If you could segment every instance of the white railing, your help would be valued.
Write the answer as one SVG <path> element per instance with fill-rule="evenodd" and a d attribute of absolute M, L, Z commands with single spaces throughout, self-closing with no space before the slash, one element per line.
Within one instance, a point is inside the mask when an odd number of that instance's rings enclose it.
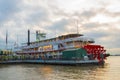
<path fill-rule="evenodd" d="M 27 48 L 25 49 L 29 48 L 33 48 L 41 46 L 43 46 L 51 44 L 54 45 L 52 44 L 57 44 L 61 43 L 64 44 L 65 42 L 78 41 L 95 41 L 91 38 L 85 37 L 78 37 L 74 38 L 71 38 L 63 40 L 57 40 L 49 42 L 43 42 L 32 44 L 29 46 L 23 46 L 21 47 L 22 49 Z"/>

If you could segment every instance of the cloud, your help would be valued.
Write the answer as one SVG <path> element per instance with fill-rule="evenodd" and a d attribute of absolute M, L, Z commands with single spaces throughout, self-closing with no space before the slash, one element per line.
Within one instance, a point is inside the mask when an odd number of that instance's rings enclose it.
<path fill-rule="evenodd" d="M 65 27 L 68 23 L 69 22 L 65 19 L 61 19 L 63 20 L 57 21 L 50 26 L 48 26 L 48 29 L 54 30 L 54 29 L 58 30 L 56 29 L 59 28 L 58 32 L 60 30 L 61 31 L 65 30 Z"/>
<path fill-rule="evenodd" d="M 36 10 L 33 10 L 31 14 L 30 13 L 26 19 L 25 18 L 26 23 L 28 23 L 29 25 L 29 23 L 34 25 L 40 23 L 38 22 L 47 20 L 47 16 L 48 16 L 44 10 L 38 10 L 40 9 Z"/>
<path fill-rule="evenodd" d="M 96 43 L 104 45 L 105 47 L 109 49 L 110 48 L 120 48 L 120 43 L 119 42 L 120 38 L 118 37 L 119 35 L 120 29 L 113 27 L 109 27 L 106 29 L 100 28 L 102 29 L 99 28 L 95 30 L 94 29 L 92 30 L 91 28 L 92 32 L 88 32 L 84 33 L 87 35 L 85 36 L 90 36 L 94 38 L 96 42 Z"/>
<path fill-rule="evenodd" d="M 5 1 L 7 0 L 0 0 L 0 23 L 2 23 L 3 21 L 3 23 L 9 20 L 14 17 L 14 14 L 18 12 L 20 9 L 20 5 L 18 4 L 22 3 L 17 1 L 18 0 L 11 0 L 13 1 L 9 0 Z"/>

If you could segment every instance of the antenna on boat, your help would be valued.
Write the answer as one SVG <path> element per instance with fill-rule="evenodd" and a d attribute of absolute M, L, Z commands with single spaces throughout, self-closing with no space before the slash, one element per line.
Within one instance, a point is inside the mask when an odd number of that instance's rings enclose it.
<path fill-rule="evenodd" d="M 57 30 L 55 28 L 55 37 L 57 37 Z"/>
<path fill-rule="evenodd" d="M 77 27 L 77 34 L 79 34 L 78 25 L 78 19 L 76 23 Z"/>
<path fill-rule="evenodd" d="M 17 47 L 18 45 L 18 34 L 17 36 Z"/>

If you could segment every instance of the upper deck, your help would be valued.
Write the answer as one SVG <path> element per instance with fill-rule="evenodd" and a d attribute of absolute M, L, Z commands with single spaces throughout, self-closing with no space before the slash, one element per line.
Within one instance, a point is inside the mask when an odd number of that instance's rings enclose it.
<path fill-rule="evenodd" d="M 26 42 L 25 44 L 21 46 L 22 49 L 29 48 L 33 48 L 41 46 L 51 45 L 52 43 L 52 45 L 56 44 L 65 43 L 78 41 L 81 42 L 85 42 L 94 43 L 94 40 L 91 38 L 85 37 L 81 34 L 66 34 L 68 35 L 63 35 L 53 38 L 43 40 L 39 41 L 31 42 L 30 43 L 29 47 Z"/>
<path fill-rule="evenodd" d="M 63 35 L 53 38 L 43 40 L 35 42 L 30 42 L 30 44 L 40 43 L 44 42 L 48 42 L 60 40 L 65 40 L 66 39 L 78 37 L 83 36 L 82 34 L 66 34 L 68 35 Z M 27 44 L 27 43 L 26 42 L 26 44 Z"/>

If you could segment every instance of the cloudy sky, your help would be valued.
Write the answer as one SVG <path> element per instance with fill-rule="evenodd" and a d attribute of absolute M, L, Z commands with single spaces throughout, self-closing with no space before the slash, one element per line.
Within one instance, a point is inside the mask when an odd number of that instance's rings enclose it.
<path fill-rule="evenodd" d="M 31 41 L 35 41 L 35 32 L 36 30 L 40 30 L 47 33 L 47 38 L 54 37 L 63 34 L 72 33 L 76 33 L 77 31 L 77 26 L 76 28 L 77 25 L 79 29 L 79 33 L 83 34 L 88 37 L 94 38 L 97 44 L 103 45 L 107 50 L 107 52 L 112 53 L 120 53 L 120 0 L 0 0 L 0 48 L 5 48 L 5 39 L 6 31 L 8 31 L 8 37 L 9 47 L 13 46 L 16 41 L 18 41 L 20 45 L 21 43 L 25 43 L 27 39 L 27 30 L 30 29 L 31 31 Z"/>

